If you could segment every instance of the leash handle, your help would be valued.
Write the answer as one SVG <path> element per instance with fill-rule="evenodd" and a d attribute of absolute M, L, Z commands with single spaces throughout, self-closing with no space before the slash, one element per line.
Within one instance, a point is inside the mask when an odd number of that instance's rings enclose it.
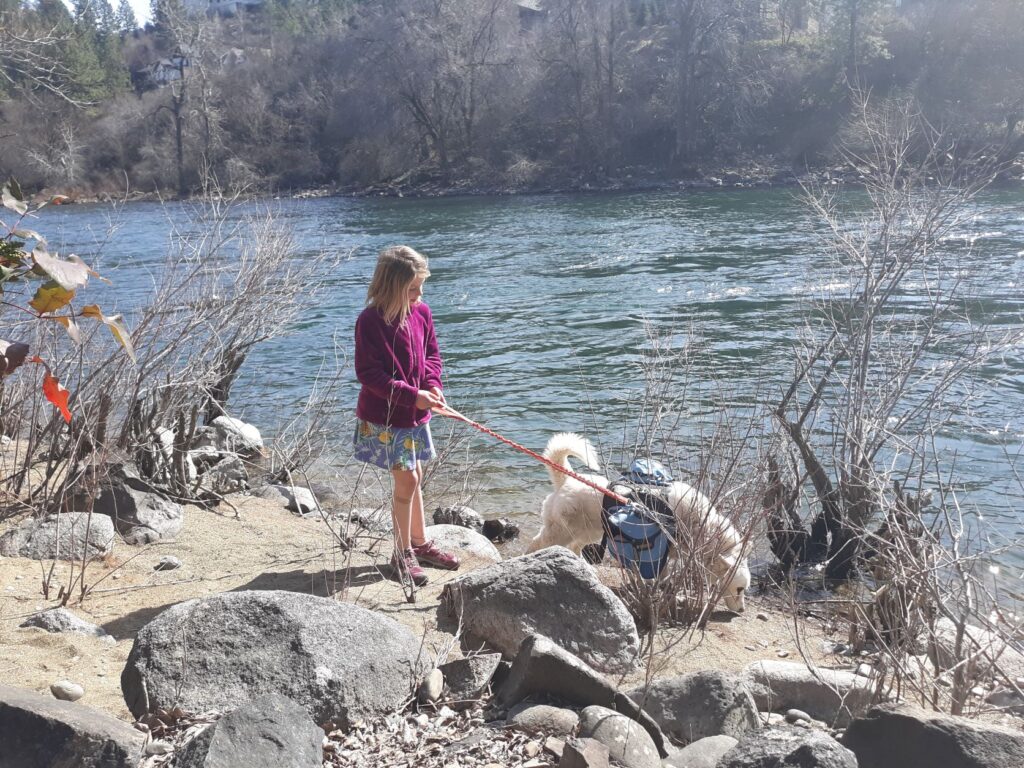
<path fill-rule="evenodd" d="M 622 496 L 550 460 L 538 453 L 501 435 L 487 427 L 463 415 L 448 405 L 433 408 L 438 415 L 446 416 L 459 420 L 507 445 L 536 459 L 551 468 L 574 479 L 583 484 L 602 493 L 622 505 L 629 504 L 629 500 Z"/>

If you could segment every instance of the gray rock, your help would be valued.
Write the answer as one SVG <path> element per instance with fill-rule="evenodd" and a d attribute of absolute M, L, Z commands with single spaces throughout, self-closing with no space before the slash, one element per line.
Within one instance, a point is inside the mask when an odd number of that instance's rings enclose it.
<path fill-rule="evenodd" d="M 289 496 L 286 508 L 298 514 L 305 515 L 310 514 L 319 515 L 321 508 L 318 501 L 310 489 L 298 486 L 286 486 Z"/>
<path fill-rule="evenodd" d="M 137 718 L 148 711 L 177 705 L 192 711 L 232 708 L 261 693 L 280 693 L 304 706 L 318 724 L 333 720 L 344 728 L 351 719 L 367 718 L 396 710 L 413 691 L 415 683 L 430 669 L 421 655 L 420 641 L 395 621 L 362 608 L 316 596 L 282 591 L 237 591 L 184 602 L 167 609 L 138 632 L 120 681 L 128 708 Z"/>
<path fill-rule="evenodd" d="M 50 516 L 42 519 L 36 518 L 29 519 L 0 536 L 0 554 L 11 557 L 23 557 L 40 560 L 51 559 L 69 560 L 94 559 L 102 558 L 112 551 L 115 533 L 113 521 L 105 515 L 89 515 L 85 513 L 70 512 Z"/>
<path fill-rule="evenodd" d="M 256 766 L 273 766 L 283 768 L 323 768 L 323 730 L 313 723 L 305 709 L 286 697 L 275 694 L 267 694 L 256 698 L 223 717 L 188 743 L 176 758 L 175 768 L 252 768 Z"/>
<path fill-rule="evenodd" d="M 1013 714 L 1019 714 L 1024 713 L 1024 695 L 1012 689 L 999 689 L 988 694 L 985 699 L 986 703 L 992 706 L 1009 712 Z"/>
<path fill-rule="evenodd" d="M 418 692 L 418 698 L 421 703 L 435 703 L 440 699 L 443 693 L 445 682 L 443 672 L 438 668 L 434 668 L 429 672 L 420 685 Z"/>
<path fill-rule="evenodd" d="M 435 525 L 453 525 L 468 528 L 479 532 L 483 525 L 483 519 L 479 513 L 467 506 L 461 505 L 456 505 L 448 507 L 437 507 L 433 514 L 433 521 Z"/>
<path fill-rule="evenodd" d="M 182 564 L 179 558 L 168 555 L 161 558 L 154 567 L 154 570 L 161 571 L 174 570 L 180 568 Z"/>
<path fill-rule="evenodd" d="M 65 701 L 73 702 L 82 698 L 85 694 L 84 688 L 80 685 L 67 680 L 62 680 L 50 685 L 51 694 L 57 699 Z"/>
<path fill-rule="evenodd" d="M 372 509 L 366 508 L 352 510 L 350 517 L 352 522 L 372 533 L 390 536 L 394 530 L 391 509 L 379 508 Z"/>
<path fill-rule="evenodd" d="M 578 656 L 597 670 L 612 673 L 628 672 L 636 666 L 639 649 L 639 639 L 633 618 L 620 600 L 600 582 L 583 560 L 562 547 L 550 547 L 536 553 L 508 560 L 476 571 L 446 585 L 442 594 L 442 603 L 450 613 L 460 617 L 466 631 L 485 640 L 507 655 L 515 654 L 523 640 L 531 634 L 541 634 Z"/>
<path fill-rule="evenodd" d="M 794 724 L 800 721 L 810 722 L 814 719 L 808 714 L 798 709 L 789 709 L 784 714 L 785 721 L 791 724 Z"/>
<path fill-rule="evenodd" d="M 507 518 L 499 518 L 485 520 L 482 525 L 481 532 L 485 537 L 494 542 L 500 543 L 516 539 L 520 533 L 520 529 L 518 525 Z"/>
<path fill-rule="evenodd" d="M 775 711 L 797 708 L 834 727 L 845 727 L 852 718 L 864 712 L 870 705 L 874 696 L 873 682 L 848 671 L 817 668 L 813 672 L 801 663 L 764 660 L 749 665 L 742 675 L 747 681 L 759 709 Z"/>
<path fill-rule="evenodd" d="M 456 710 L 469 707 L 483 696 L 494 675 L 501 660 L 501 654 L 480 654 L 440 665 L 448 690 L 446 698 L 449 706 Z"/>
<path fill-rule="evenodd" d="M 19 625 L 22 627 L 36 627 L 44 629 L 48 632 L 53 633 L 68 632 L 93 636 L 100 638 L 110 638 L 107 632 L 99 626 L 83 620 L 64 607 L 58 607 L 32 615 Z"/>
<path fill-rule="evenodd" d="M 99 494 L 92 503 L 92 512 L 110 517 L 117 531 L 126 542 L 137 545 L 172 539 L 179 533 L 183 523 L 184 510 L 181 505 L 162 496 L 154 487 L 141 477 L 133 462 L 110 462 L 100 469 Z M 88 510 L 90 502 L 87 494 L 80 492 L 71 497 L 70 506 L 73 510 L 83 512 Z"/>
<path fill-rule="evenodd" d="M 688 745 L 662 762 L 665 768 L 715 768 L 723 756 L 738 744 L 738 740 L 730 736 L 720 735 L 702 738 Z"/>
<path fill-rule="evenodd" d="M 1024 674 L 1024 653 L 1011 646 L 1002 634 L 969 624 L 964 627 L 964 634 L 961 640 L 961 654 L 956 653 L 958 631 L 955 623 L 944 616 L 935 623 L 933 641 L 929 648 L 932 660 L 940 670 L 952 669 L 963 660 L 967 660 L 968 679 L 972 681 L 992 675 L 1002 679 L 1013 679 Z"/>
<path fill-rule="evenodd" d="M 724 735 L 741 738 L 746 732 L 759 729 L 758 709 L 745 682 L 739 677 L 711 670 L 656 681 L 646 688 L 640 687 L 626 693 L 654 718 L 664 732 L 684 743 L 689 743 L 709 736 Z"/>
<path fill-rule="evenodd" d="M 661 760 L 658 750 L 650 736 L 637 722 L 614 711 L 600 706 L 588 706 L 580 713 L 580 736 L 592 738 L 608 746 L 610 758 L 628 768 L 660 768 Z"/>
<path fill-rule="evenodd" d="M 218 448 L 224 453 L 232 453 L 242 456 L 252 456 L 260 452 L 264 445 L 260 432 L 255 426 L 234 418 L 225 416 L 221 416 L 214 419 L 211 423 L 215 433 Z"/>
<path fill-rule="evenodd" d="M 507 709 L 533 694 L 549 694 L 562 700 L 583 706 L 600 705 L 638 721 L 648 732 L 662 756 L 666 755 L 663 736 L 656 722 L 631 699 L 622 693 L 580 659 L 541 636 L 535 635 L 525 640 L 495 698 L 495 706 Z"/>
<path fill-rule="evenodd" d="M 549 734 L 563 737 L 573 733 L 580 721 L 579 715 L 573 710 L 544 704 L 520 703 L 509 711 L 506 721 L 508 725 L 524 732 Z"/>
<path fill-rule="evenodd" d="M 830 736 L 819 731 L 789 726 L 762 730 L 746 734 L 734 748 L 727 752 L 719 761 L 716 768 L 841 768 L 858 768 L 858 762 L 853 753 Z M 929 765 L 926 763 L 911 763 L 907 765 Z"/>
<path fill-rule="evenodd" d="M 1024 766 L 1024 732 L 986 725 L 962 718 L 924 712 L 905 705 L 888 704 L 871 708 L 864 717 L 854 720 L 843 735 L 843 743 L 855 753 L 862 768 L 907 768 L 911 766 L 926 766 L 930 768 L 1006 768 Z"/>
<path fill-rule="evenodd" d="M 557 768 L 609 768 L 610 762 L 609 747 L 594 739 L 584 738 L 569 740 L 564 746 L 560 760 Z"/>
<path fill-rule="evenodd" d="M 0 768 L 55 768 L 63 766 L 79 768 L 135 768 L 142 754 L 144 736 L 124 722 L 79 703 L 74 704 L 26 690 L 0 685 Z"/>
<path fill-rule="evenodd" d="M 243 491 L 249 489 L 249 477 L 244 462 L 237 456 L 227 456 L 206 470 L 201 476 L 198 490 L 200 497 L 211 498 L 223 497 L 229 494 Z"/>
<path fill-rule="evenodd" d="M 465 560 L 473 560 L 483 563 L 496 563 L 502 561 L 502 556 L 491 542 L 479 533 L 469 528 L 456 525 L 443 524 L 426 527 L 425 532 L 426 537 L 435 541 L 443 548 L 456 553 Z"/>

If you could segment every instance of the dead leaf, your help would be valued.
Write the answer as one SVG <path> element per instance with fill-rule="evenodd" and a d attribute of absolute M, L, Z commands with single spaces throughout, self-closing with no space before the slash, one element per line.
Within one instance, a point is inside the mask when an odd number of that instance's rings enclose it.
<path fill-rule="evenodd" d="M 75 294 L 74 290 L 67 290 L 54 280 L 50 280 L 39 287 L 33 299 L 28 304 L 41 315 L 53 312 L 67 305 L 73 298 Z"/>
<path fill-rule="evenodd" d="M 69 399 L 69 391 L 61 385 L 57 379 L 47 370 L 44 376 L 42 388 L 44 395 L 48 401 L 58 408 L 66 422 L 70 424 L 71 418 L 71 414 L 68 403 Z"/>
<path fill-rule="evenodd" d="M 9 342 L 0 338 L 0 377 L 8 375 L 25 362 L 29 349 L 29 345 L 19 342 Z"/>
<path fill-rule="evenodd" d="M 67 331 L 70 338 L 77 344 L 82 344 L 80 329 L 72 316 L 57 316 L 52 318 L 63 325 Z"/>
<path fill-rule="evenodd" d="M 133 362 L 136 362 L 136 357 L 133 345 L 131 341 L 130 334 L 123 322 L 120 315 L 105 316 L 98 305 L 89 305 L 82 308 L 80 315 L 86 317 L 91 317 L 99 320 L 108 326 L 117 341 L 119 342 Z"/>
<path fill-rule="evenodd" d="M 61 285 L 65 290 L 74 291 L 86 284 L 91 270 L 76 256 L 72 256 L 70 260 L 62 260 L 38 247 L 31 253 L 36 266 L 44 272 L 54 281 Z"/>

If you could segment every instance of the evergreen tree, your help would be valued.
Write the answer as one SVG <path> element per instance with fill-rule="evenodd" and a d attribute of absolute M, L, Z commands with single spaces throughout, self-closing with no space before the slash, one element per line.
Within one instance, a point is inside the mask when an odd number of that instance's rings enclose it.
<path fill-rule="evenodd" d="M 115 16 L 115 27 L 117 31 L 123 34 L 128 34 L 138 28 L 138 21 L 133 9 L 128 0 L 120 0 Z"/>

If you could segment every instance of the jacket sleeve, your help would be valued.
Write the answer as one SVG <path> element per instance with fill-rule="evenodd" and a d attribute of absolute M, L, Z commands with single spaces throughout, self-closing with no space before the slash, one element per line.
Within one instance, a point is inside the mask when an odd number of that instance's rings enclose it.
<path fill-rule="evenodd" d="M 399 406 L 414 406 L 419 389 L 394 377 L 394 364 L 388 360 L 390 346 L 385 337 L 382 328 L 361 316 L 356 322 L 355 343 L 355 370 L 358 381 L 376 395 Z"/>
<path fill-rule="evenodd" d="M 426 387 L 435 387 L 442 389 L 443 364 L 433 324 L 432 315 L 428 314 L 427 322 L 425 333 L 426 370 L 424 381 Z"/>

